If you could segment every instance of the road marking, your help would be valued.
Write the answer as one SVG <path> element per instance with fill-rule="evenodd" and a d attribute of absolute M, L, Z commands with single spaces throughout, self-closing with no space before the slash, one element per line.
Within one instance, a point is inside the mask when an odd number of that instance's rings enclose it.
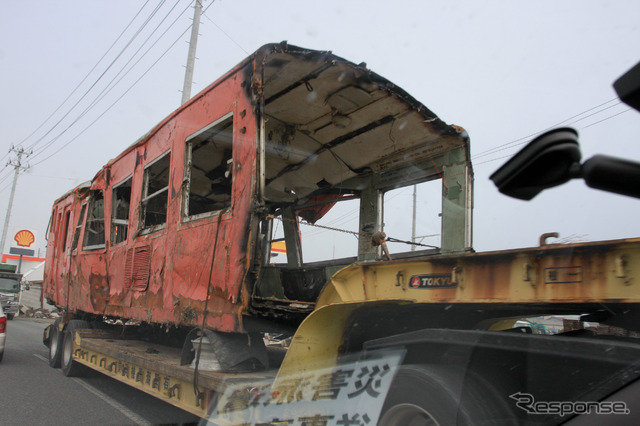
<path fill-rule="evenodd" d="M 112 398 L 85 382 L 81 379 L 77 378 L 70 378 L 74 381 L 79 384 L 105 402 L 130 419 L 134 424 L 141 425 L 150 425 L 152 424 L 145 419 L 116 401 Z M 32 354 L 37 358 L 45 362 L 49 362 L 47 358 L 39 354 Z"/>
<path fill-rule="evenodd" d="M 131 420 L 138 425 L 150 425 L 152 424 L 143 418 L 116 401 L 112 398 L 88 384 L 81 379 L 77 378 L 72 378 L 75 382 L 81 385 L 86 389 L 120 412 Z"/>

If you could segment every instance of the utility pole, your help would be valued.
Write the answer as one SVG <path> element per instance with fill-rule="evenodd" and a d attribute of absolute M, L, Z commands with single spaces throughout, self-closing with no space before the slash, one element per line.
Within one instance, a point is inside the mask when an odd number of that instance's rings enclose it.
<path fill-rule="evenodd" d="M 415 183 L 413 186 L 413 205 L 412 226 L 412 236 L 411 240 L 413 244 L 416 242 L 416 217 L 417 195 L 417 186 Z M 415 243 L 411 247 L 411 251 L 415 251 Z"/>
<path fill-rule="evenodd" d="M 12 146 L 9 152 L 13 152 L 17 155 L 16 159 L 7 163 L 7 166 L 12 166 L 15 168 L 13 182 L 6 215 L 1 240 L 0 255 L 4 254 L 5 243 L 10 219 L 15 192 L 16 189 L 18 176 L 21 170 L 25 170 L 29 168 L 29 166 L 22 166 L 22 157 L 29 157 L 32 153 L 32 151 L 26 151 L 21 147 L 14 147 Z"/>
<path fill-rule="evenodd" d="M 417 236 L 416 233 L 417 209 L 417 186 L 415 183 L 413 186 L 413 204 L 412 227 L 412 231 L 411 242 L 414 243 L 411 247 L 411 252 L 416 251 L 416 244 L 419 238 L 419 244 L 421 244 L 424 239 L 428 237 L 435 237 L 440 234 L 432 234 Z"/>
<path fill-rule="evenodd" d="M 189 48 L 185 76 L 183 88 L 181 105 L 187 102 L 191 97 L 191 91 L 195 59 L 197 43 L 200 21 L 200 17 L 202 13 L 202 0 L 196 0 L 195 2 L 193 23 L 189 46 Z"/>

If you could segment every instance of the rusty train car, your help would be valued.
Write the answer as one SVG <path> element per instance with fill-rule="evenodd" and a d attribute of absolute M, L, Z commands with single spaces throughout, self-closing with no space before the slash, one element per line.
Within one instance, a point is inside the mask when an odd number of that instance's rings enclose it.
<path fill-rule="evenodd" d="M 282 43 L 265 45 L 174 112 L 100 170 L 89 183 L 78 186 L 54 202 L 48 239 L 44 287 L 45 297 L 74 316 L 89 315 L 179 326 L 200 326 L 222 332 L 245 332 L 262 327 L 266 319 L 297 323 L 311 311 L 321 289 L 332 273 L 356 260 L 374 260 L 380 249 L 371 245 L 370 235 L 382 230 L 380 193 L 393 188 L 436 179 L 442 179 L 442 252 L 463 252 L 471 249 L 471 196 L 472 174 L 467 133 L 459 127 L 448 125 L 402 89 L 366 68 L 366 64 L 354 64 L 326 51 L 315 51 Z M 301 219 L 313 224 L 338 201 L 357 198 L 360 202 L 358 258 L 338 259 L 316 264 L 304 262 L 298 226 Z M 274 265 L 270 262 L 273 222 L 283 223 L 287 263 Z"/>
<path fill-rule="evenodd" d="M 43 340 L 49 348 L 49 364 L 71 377 L 89 367 L 198 415 L 225 424 L 258 424 L 333 419 L 340 425 L 361 414 L 352 396 L 373 396 L 361 384 L 387 383 L 374 394 L 368 413 L 371 424 L 408 424 L 414 418 L 441 424 L 472 423 L 481 418 L 496 424 L 565 423 L 564 414 L 541 416 L 520 410 L 523 395 L 542 401 L 600 401 L 629 383 L 638 384 L 640 239 L 551 245 L 544 234 L 538 247 L 475 254 L 471 248 L 473 175 L 467 133 L 460 127 L 447 124 L 402 89 L 366 68 L 325 51 L 315 51 L 282 43 L 265 45 L 184 105 L 104 167 L 89 181 L 54 202 L 48 241 L 43 295 L 66 312 L 44 331 Z M 385 250 L 385 210 L 390 190 L 430 181 L 440 184 L 440 246 L 404 254 Z M 303 248 L 300 224 L 316 224 L 337 204 L 348 201 L 358 205 L 356 256 L 309 262 Z M 281 352 L 264 343 L 274 331 L 292 336 Z M 274 242 L 286 253 L 286 262 L 275 262 L 270 253 Z M 355 374 L 353 364 L 372 361 L 370 375 Z M 358 390 L 337 396 L 349 376 Z M 336 412 L 327 412 L 323 397 L 334 394 Z M 516 165 L 505 169 L 520 173 L 527 162 L 517 155 Z M 561 321 L 561 332 L 533 333 Z M 522 152 L 538 155 L 529 144 Z M 159 336 L 172 336 L 167 345 Z"/>

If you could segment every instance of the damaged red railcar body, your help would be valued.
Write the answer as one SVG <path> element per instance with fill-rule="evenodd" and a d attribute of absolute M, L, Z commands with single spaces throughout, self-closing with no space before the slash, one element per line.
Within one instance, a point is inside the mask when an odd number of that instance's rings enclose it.
<path fill-rule="evenodd" d="M 55 201 L 48 238 L 43 295 L 70 313 L 84 313 L 158 324 L 200 326 L 223 332 L 246 332 L 252 319 L 269 318 L 298 321 L 312 310 L 319 291 L 333 271 L 352 262 L 354 258 L 315 264 L 303 263 L 298 230 L 298 217 L 316 220 L 341 198 L 375 198 L 375 192 L 414 182 L 443 178 L 443 186 L 456 186 L 463 190 L 447 194 L 448 210 L 468 212 L 468 176 L 454 168 L 443 170 L 442 164 L 468 164 L 468 139 L 462 129 L 447 125 L 408 94 L 363 66 L 354 64 L 327 52 L 309 50 L 281 43 L 264 46 L 185 104 L 100 170 L 91 182 L 79 186 Z M 461 225 L 443 224 L 443 249 L 469 247 L 468 225 L 457 215 Z M 287 264 L 270 264 L 273 220 L 282 221 L 287 249 Z M 372 259 L 377 251 L 363 238 L 358 251 L 359 260 Z M 367 223 L 363 214 L 357 232 L 368 235 L 381 230 L 381 223 Z"/>

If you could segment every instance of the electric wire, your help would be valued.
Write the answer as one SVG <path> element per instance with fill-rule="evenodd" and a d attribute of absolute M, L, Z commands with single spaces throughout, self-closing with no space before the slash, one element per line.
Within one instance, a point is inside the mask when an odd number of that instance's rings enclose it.
<path fill-rule="evenodd" d="M 50 141 L 42 147 L 32 158 L 36 158 L 68 131 L 82 118 L 90 111 L 132 70 L 146 55 L 149 52 L 150 48 L 146 51 L 130 69 L 125 73 L 123 77 L 115 83 L 114 82 L 131 61 L 154 34 L 175 8 L 179 2 L 178 0 L 138 49 L 124 65 L 120 69 L 107 85 L 81 113 L 66 128 Z M 130 40 L 128 44 L 121 51 L 118 56 L 103 73 L 99 78 L 102 78 L 108 70 L 130 45 L 133 40 L 138 37 L 142 29 L 148 25 L 150 18 L 148 18 L 135 35 Z M 153 47 L 175 23 L 184 11 L 170 26 L 151 47 Z M 83 96 L 82 100 L 95 86 L 95 82 Z M 155 9 L 152 15 L 158 13 Z"/>
<path fill-rule="evenodd" d="M 566 119 L 548 128 L 532 134 L 495 147 L 475 155 L 473 160 L 486 156 L 523 144 L 522 140 L 527 140 L 546 131 L 608 104 L 618 99 L 612 99 Z M 69 96 L 60 105 L 39 127 L 22 141 L 23 142 L 38 131 L 43 125 L 48 120 L 60 109 L 77 90 L 80 86 L 96 68 L 97 66 L 104 58 L 140 14 L 148 3 L 148 0 L 142 7 L 117 38 L 107 51 Z M 81 118 L 92 108 L 105 97 L 108 92 L 114 87 L 140 62 L 141 58 L 114 84 L 115 78 L 122 73 L 124 69 L 141 49 L 141 46 L 129 60 L 116 76 L 109 84 L 110 89 L 105 93 L 106 87 L 92 103 L 65 131 L 75 124 Z M 92 88 L 103 78 L 106 73 L 114 64 L 128 47 L 155 15 L 166 0 L 163 0 L 153 11 L 136 33 L 118 55 L 82 97 L 81 100 L 85 97 Z M 40 164 L 59 152 L 75 140 L 81 135 L 109 110 L 113 107 L 115 103 L 113 103 L 95 120 L 72 139 L 63 145 L 50 155 L 36 163 L 34 165 Z M 243 51 L 248 54 L 246 50 L 218 25 L 205 13 L 213 5 L 213 1 L 201 14 L 217 27 L 220 31 Z M 622 103 L 618 101 L 617 103 L 580 118 L 574 122 L 577 122 L 601 113 Z M 42 155 L 43 151 L 57 141 L 64 132 L 47 144 L 34 155 L 34 157 Z M 583 127 L 585 128 L 593 126 L 628 111 L 628 109 Z M 507 155 L 480 162 L 474 164 L 478 165 L 508 157 Z M 174 10 L 178 3 L 176 3 L 162 21 L 156 28 L 152 34 L 156 32 L 159 27 L 167 18 L 170 13 Z M 127 89 L 123 95 L 118 98 L 117 103 L 141 79 L 139 78 L 134 84 Z M 157 41 L 147 50 L 143 56 L 147 54 L 150 50 L 168 30 L 168 28 Z M 77 106 L 80 101 L 78 101 L 64 117 L 67 117 L 70 112 Z M 34 147 L 43 140 L 41 138 L 29 147 Z M 60 122 L 60 121 L 47 132 L 45 136 L 49 134 Z M 175 45 L 175 41 L 168 50 L 163 53 L 162 57 Z M 181 38 L 191 26 L 180 35 Z M 10 174 L 0 181 L 1 184 Z M 145 41 L 143 45 L 152 37 L 150 36 Z M 142 75 L 146 75 L 150 68 Z M 177 17 L 171 25 L 175 24 Z M 151 66 L 153 67 L 158 61 Z M 3 158 L 7 156 L 7 153 Z"/>
<path fill-rule="evenodd" d="M 629 108 L 625 110 L 617 113 L 595 122 L 590 124 L 583 127 L 581 128 L 584 129 L 585 129 L 593 126 L 613 118 L 627 112 L 632 111 L 632 108 Z"/>
<path fill-rule="evenodd" d="M 226 32 L 215 22 L 207 15 L 205 14 L 206 10 L 204 10 L 202 15 L 208 20 L 232 42 L 238 47 L 249 57 L 250 53 L 236 41 Z"/>
<path fill-rule="evenodd" d="M 112 108 L 145 76 L 175 45 L 187 32 L 189 29 L 188 27 L 165 51 L 133 84 L 119 97 L 110 105 L 95 119 L 78 134 L 55 151 L 43 159 L 38 162 L 34 163 L 33 166 L 40 164 L 49 159 L 73 142 L 79 137 L 83 134 L 91 127 L 100 119 Z"/>
<path fill-rule="evenodd" d="M 0 188 L 0 193 L 4 192 L 6 190 L 10 187 L 12 186 L 12 182 L 10 182 L 1 189 Z M 18 174 L 19 175 L 25 172 L 23 171 L 19 171 Z"/>
<path fill-rule="evenodd" d="M 532 138 L 552 129 L 567 123 L 574 119 L 601 107 L 615 101 L 619 101 L 614 105 L 606 107 L 601 110 L 573 122 L 574 123 L 580 121 L 583 119 L 594 115 L 618 105 L 622 102 L 615 98 L 595 106 L 548 127 L 528 135 L 497 146 L 482 152 L 478 153 L 473 156 L 474 160 L 478 158 L 521 145 L 528 142 Z"/>
<path fill-rule="evenodd" d="M 572 126 L 584 120 L 595 116 L 622 104 L 624 104 L 615 98 L 566 119 L 554 125 L 529 135 L 498 146 L 491 149 L 472 156 L 474 167 L 503 159 L 511 157 L 513 153 L 487 159 L 483 161 L 477 161 L 479 158 L 507 150 L 512 149 L 529 142 L 535 137 L 564 124 Z M 608 116 L 600 120 L 584 126 L 578 127 L 578 130 L 585 129 L 601 123 L 632 110 L 630 107 L 624 110 Z M 604 106 L 614 101 L 618 101 L 615 104 L 604 107 Z M 587 115 L 583 115 L 599 108 L 599 110 Z"/>
<path fill-rule="evenodd" d="M 39 138 L 35 142 L 28 146 L 28 149 L 33 149 L 47 136 L 71 113 L 99 82 L 110 68 L 114 65 L 117 60 L 125 51 L 157 12 L 159 6 L 157 6 L 151 14 L 124 47 L 101 74 L 75 103 L 44 135 Z M 144 7 L 143 6 L 123 31 L 116 39 L 112 45 L 102 57 L 94 66 L 85 77 L 72 92 L 48 118 L 43 123 L 43 124 L 47 121 L 58 111 L 86 80 L 91 73 L 95 70 L 98 65 L 118 41 L 130 26 L 140 13 Z"/>
<path fill-rule="evenodd" d="M 0 162 L 1 164 L 4 160 L 4 159 L 8 157 L 11 151 L 11 149 L 7 151 L 8 152 L 3 155 L 5 156 L 0 157 Z M 5 166 L 6 168 L 6 165 Z"/>
<path fill-rule="evenodd" d="M 147 43 L 179 3 L 178 0 L 152 32 L 112 79 L 109 83 L 94 99 L 76 119 L 60 133 L 43 147 L 32 157 L 35 158 L 42 154 L 44 150 L 53 144 L 110 93 L 140 62 L 162 38 L 175 24 L 189 7 L 189 5 L 181 12 L 160 36 L 156 40 L 120 78 L 117 82 L 116 79 L 120 75 Z"/>
<path fill-rule="evenodd" d="M 63 101 L 38 127 L 27 136 L 21 140 L 18 144 L 19 145 L 23 143 L 30 138 L 46 124 L 62 107 L 76 92 L 81 86 L 88 78 L 109 53 L 135 20 L 146 6 L 150 0 L 147 0 L 144 4 L 139 10 L 131 21 L 127 25 L 124 29 L 112 44 L 103 55 L 96 63 L 92 68 Z"/>
<path fill-rule="evenodd" d="M 11 174 L 7 174 L 7 175 L 1 178 L 0 179 L 0 185 L 6 181 L 7 179 L 11 177 Z"/>
<path fill-rule="evenodd" d="M 359 206 L 347 210 L 340 216 L 328 221 L 320 226 L 302 221 L 299 223 L 302 225 L 314 227 L 318 228 L 314 231 L 305 233 L 305 238 L 311 238 L 316 236 L 325 234 L 327 229 L 332 230 L 338 227 L 343 227 L 358 217 L 359 211 Z M 406 190 L 411 187 L 406 187 L 404 188 L 400 188 L 393 194 L 389 197 L 385 199 L 385 204 L 399 196 L 405 195 Z"/>
<path fill-rule="evenodd" d="M 34 163 L 34 166 L 40 164 L 59 152 L 84 133 L 92 126 L 125 95 L 160 61 L 175 45 L 186 33 L 193 25 L 189 25 L 180 35 L 148 69 L 113 103 L 101 114 L 86 127 L 82 131 L 51 154 L 38 162 Z M 161 35 L 147 50 L 143 55 L 143 57 L 150 51 L 177 21 L 191 5 L 194 2 L 190 2 L 189 4 Z M 140 61 L 142 58 L 139 58 L 132 66 L 113 86 L 117 85 Z M 92 107 L 106 96 L 106 94 L 99 99 L 93 102 L 91 106 Z M 211 3 L 205 10 L 206 12 L 213 3 Z M 169 13 L 176 7 L 178 3 L 176 3 Z M 80 117 L 72 123 L 72 125 L 76 123 Z M 168 13 L 163 20 L 164 21 L 168 17 Z M 112 80 L 110 84 L 115 80 L 116 76 Z M 81 117 L 85 115 L 86 111 L 81 116 Z M 42 150 L 38 153 L 41 154 Z M 140 49 L 138 49 L 137 54 Z"/>

